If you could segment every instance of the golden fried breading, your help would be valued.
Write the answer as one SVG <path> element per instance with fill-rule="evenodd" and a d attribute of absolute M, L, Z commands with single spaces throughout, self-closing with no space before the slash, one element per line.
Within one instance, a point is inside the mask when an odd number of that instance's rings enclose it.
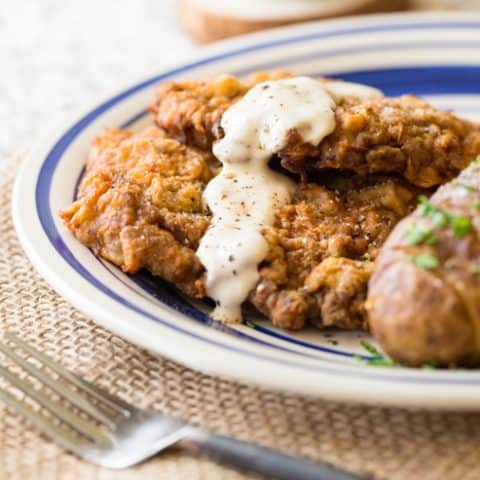
<path fill-rule="evenodd" d="M 441 185 L 454 177 L 472 161 L 480 151 L 480 127 L 449 112 L 439 111 L 426 102 L 414 96 L 408 95 L 397 98 L 381 98 L 361 103 L 355 99 L 346 100 L 338 106 L 335 113 L 336 121 L 336 130 L 316 147 L 305 143 L 293 131 L 286 147 L 278 154 L 282 159 L 282 166 L 288 170 L 302 174 L 329 169 L 347 170 L 362 175 L 379 172 L 400 174 L 412 184 L 425 188 Z"/>
<path fill-rule="evenodd" d="M 365 327 L 366 313 L 364 307 L 367 284 L 379 249 L 397 222 L 411 211 L 418 191 L 401 180 L 391 176 L 348 177 L 336 175 L 319 179 L 320 184 L 299 185 L 291 205 L 281 207 L 277 212 L 274 226 L 265 230 L 264 234 L 270 246 L 270 252 L 260 267 L 260 282 L 250 296 L 250 301 L 276 325 L 283 328 L 298 329 L 309 323 L 319 326 L 335 326 L 343 328 L 356 328 Z"/>
<path fill-rule="evenodd" d="M 216 137 L 215 133 L 222 115 L 233 103 L 239 99 L 254 85 L 263 81 L 284 78 L 291 75 L 282 71 L 274 73 L 268 73 L 260 72 L 253 75 L 247 82 L 243 82 L 231 75 L 221 75 L 209 81 L 166 82 L 159 85 L 156 92 L 156 102 L 150 106 L 150 110 L 154 116 L 157 124 L 169 134 L 183 143 L 207 150 L 211 148 L 212 143 Z"/>
<path fill-rule="evenodd" d="M 128 273 L 134 273 L 143 268 L 173 283 L 187 294 L 193 296 L 204 296 L 203 283 L 198 280 L 203 270 L 201 265 L 194 253 L 200 239 L 208 225 L 208 220 L 203 214 L 201 196 L 205 185 L 212 176 L 209 164 L 211 160 L 210 155 L 195 151 L 169 138 L 158 128 L 152 127 L 138 134 L 127 131 L 109 130 L 95 140 L 87 164 L 87 171 L 79 189 L 78 200 L 59 214 L 75 236 L 97 254 L 119 266 Z"/>
<path fill-rule="evenodd" d="M 77 238 L 99 255 L 122 267 L 127 273 L 134 273 L 143 268 L 175 285 L 189 296 L 205 297 L 204 271 L 195 253 L 198 244 L 210 221 L 209 213 L 202 208 L 201 193 L 212 176 L 211 155 L 181 145 L 178 141 L 170 139 L 158 128 L 153 127 L 137 134 L 126 131 L 110 130 L 96 139 L 87 163 L 87 172 L 79 191 L 78 200 L 60 213 L 64 222 Z M 249 301 L 282 328 L 297 329 L 310 322 L 318 326 L 363 327 L 365 318 L 364 304 L 367 283 L 377 251 L 397 221 L 410 212 L 417 191 L 402 180 L 391 176 L 342 176 L 337 173 L 318 178 L 319 184 L 298 184 L 292 203 L 277 210 L 275 224 L 263 232 L 270 248 L 267 258 L 259 267 L 260 280 Z"/>
<path fill-rule="evenodd" d="M 285 146 L 278 154 L 285 169 L 301 175 L 305 182 L 312 173 L 332 168 L 364 175 L 368 173 L 398 173 L 413 184 L 425 188 L 442 184 L 454 177 L 480 152 L 480 127 L 448 112 L 441 112 L 422 100 L 412 96 L 405 96 L 396 99 L 380 98 L 364 102 L 351 98 L 342 101 L 336 111 L 336 130 L 317 146 L 304 143 L 297 131 L 292 131 Z M 184 143 L 209 149 L 215 138 L 221 137 L 220 120 L 225 110 L 245 94 L 256 81 L 269 78 L 262 77 L 248 83 L 243 83 L 231 76 L 220 76 L 208 82 L 169 83 L 158 88 L 155 104 L 151 108 L 157 124 L 167 132 Z"/>

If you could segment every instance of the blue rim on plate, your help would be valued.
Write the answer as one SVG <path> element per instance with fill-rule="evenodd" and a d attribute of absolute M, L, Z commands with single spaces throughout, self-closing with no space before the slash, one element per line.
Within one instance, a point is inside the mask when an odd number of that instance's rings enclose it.
<path fill-rule="evenodd" d="M 261 353 L 245 350 L 241 344 L 234 346 L 187 329 L 148 311 L 116 292 L 89 271 L 75 255 L 64 240 L 56 224 L 50 201 L 55 172 L 67 149 L 98 117 L 135 94 L 161 82 L 197 69 L 240 56 L 282 46 L 305 45 L 320 39 L 340 39 L 346 35 L 368 36 L 380 32 L 413 32 L 446 29 L 479 32 L 480 21 L 450 21 L 446 19 L 431 21 L 405 22 L 405 16 L 391 16 L 371 17 L 367 26 L 357 19 L 358 26 L 326 29 L 310 27 L 309 34 L 297 34 L 298 30 L 286 29 L 275 38 L 230 49 L 168 71 L 140 83 L 106 101 L 79 120 L 60 137 L 43 159 L 35 184 L 35 208 L 41 226 L 56 252 L 85 280 L 116 302 L 144 317 L 187 336 L 194 336 L 196 340 L 265 360 L 295 368 L 329 373 L 341 376 L 418 384 L 459 385 L 480 386 L 480 376 L 460 372 L 456 375 L 431 374 L 426 377 L 425 372 L 402 369 L 394 374 L 387 370 L 353 367 L 346 369 L 324 359 L 317 363 L 301 361 L 303 357 L 310 357 L 310 351 L 319 350 L 329 355 L 351 357 L 354 352 L 312 344 L 281 333 L 263 325 L 255 325 L 255 332 L 263 335 L 254 335 L 247 329 L 240 330 L 219 324 L 168 286 L 157 289 L 150 278 L 141 275 L 134 277 L 137 294 L 140 288 L 144 299 L 155 298 L 204 325 L 206 329 L 214 328 L 247 342 L 257 342 L 266 347 Z M 357 82 L 366 83 L 381 89 L 388 95 L 394 96 L 404 93 L 449 97 L 449 106 L 455 107 L 456 97 L 478 95 L 478 105 L 462 102 L 461 111 L 480 113 L 480 60 L 476 62 L 437 62 L 433 65 L 385 66 L 381 68 L 344 68 L 326 72 L 312 66 L 299 72 L 310 75 L 320 74 Z M 231 69 L 230 73 L 244 75 L 256 70 L 280 67 L 286 62 L 289 66 L 339 55 L 368 53 L 378 51 L 378 45 L 365 46 L 341 46 L 315 53 L 300 52 L 287 56 L 285 61 L 268 59 L 249 68 Z M 430 41 L 404 41 L 400 44 L 386 42 L 381 46 L 384 51 L 427 49 L 442 51 L 460 48 L 473 53 L 480 51 L 480 42 L 448 39 L 442 42 L 436 37 Z M 143 107 L 117 126 L 133 125 L 147 114 Z M 105 269 L 119 281 L 123 282 L 121 273 L 99 259 Z M 269 354 L 273 349 L 297 354 L 284 358 Z M 373 18 L 388 18 L 385 25 Z M 301 346 L 303 351 L 291 349 L 291 345 Z M 282 343 L 270 342 L 274 338 Z M 348 20 L 339 23 L 348 25 Z M 134 288 L 125 282 L 127 288 Z"/>

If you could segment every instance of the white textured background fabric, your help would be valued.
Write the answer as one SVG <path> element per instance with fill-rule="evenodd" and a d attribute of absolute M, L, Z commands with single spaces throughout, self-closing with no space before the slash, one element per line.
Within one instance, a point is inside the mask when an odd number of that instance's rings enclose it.
<path fill-rule="evenodd" d="M 165 66 L 181 60 L 196 49 L 177 22 L 177 2 L 173 0 L 0 0 L 0 162 L 15 151 L 32 143 L 37 138 L 76 113 L 81 113 L 95 102 L 140 79 L 157 72 Z"/>

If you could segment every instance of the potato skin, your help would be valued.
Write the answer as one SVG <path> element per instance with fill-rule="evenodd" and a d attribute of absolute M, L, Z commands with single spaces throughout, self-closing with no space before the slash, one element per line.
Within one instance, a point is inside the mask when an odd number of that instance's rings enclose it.
<path fill-rule="evenodd" d="M 480 204 L 480 165 L 476 161 L 455 180 L 441 188 L 429 199 L 432 205 L 456 217 L 461 215 L 469 218 L 472 228 L 461 236 L 454 232 L 452 225 L 437 227 L 429 216 L 422 216 L 418 209 L 398 224 L 381 250 L 369 286 L 367 305 L 369 326 L 375 338 L 386 352 L 396 361 L 413 366 L 419 366 L 434 361 L 440 366 L 480 366 L 480 276 L 478 268 L 480 264 L 480 209 L 471 207 Z M 434 233 L 438 241 L 435 245 L 418 244 L 410 245 L 406 238 L 414 225 L 421 225 Z M 412 263 L 411 257 L 419 254 L 428 254 L 438 259 L 438 266 L 434 268 L 423 268 Z"/>
<path fill-rule="evenodd" d="M 369 325 L 375 338 L 389 355 L 398 362 L 411 365 L 422 365 L 434 359 L 440 364 L 464 364 L 471 363 L 475 352 L 473 329 L 468 313 L 458 297 L 449 285 L 430 272 L 419 268 L 401 258 L 387 265 L 382 265 L 382 270 L 377 270 L 370 281 L 368 303 Z"/>

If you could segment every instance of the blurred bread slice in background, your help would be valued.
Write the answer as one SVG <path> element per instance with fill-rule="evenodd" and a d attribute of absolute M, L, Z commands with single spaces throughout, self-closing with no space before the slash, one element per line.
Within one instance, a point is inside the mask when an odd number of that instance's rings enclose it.
<path fill-rule="evenodd" d="M 197 43 L 208 43 L 219 39 L 254 31 L 299 22 L 342 16 L 367 13 L 395 11 L 406 9 L 408 5 L 408 0 L 180 0 L 181 18 L 182 24 Z"/>

